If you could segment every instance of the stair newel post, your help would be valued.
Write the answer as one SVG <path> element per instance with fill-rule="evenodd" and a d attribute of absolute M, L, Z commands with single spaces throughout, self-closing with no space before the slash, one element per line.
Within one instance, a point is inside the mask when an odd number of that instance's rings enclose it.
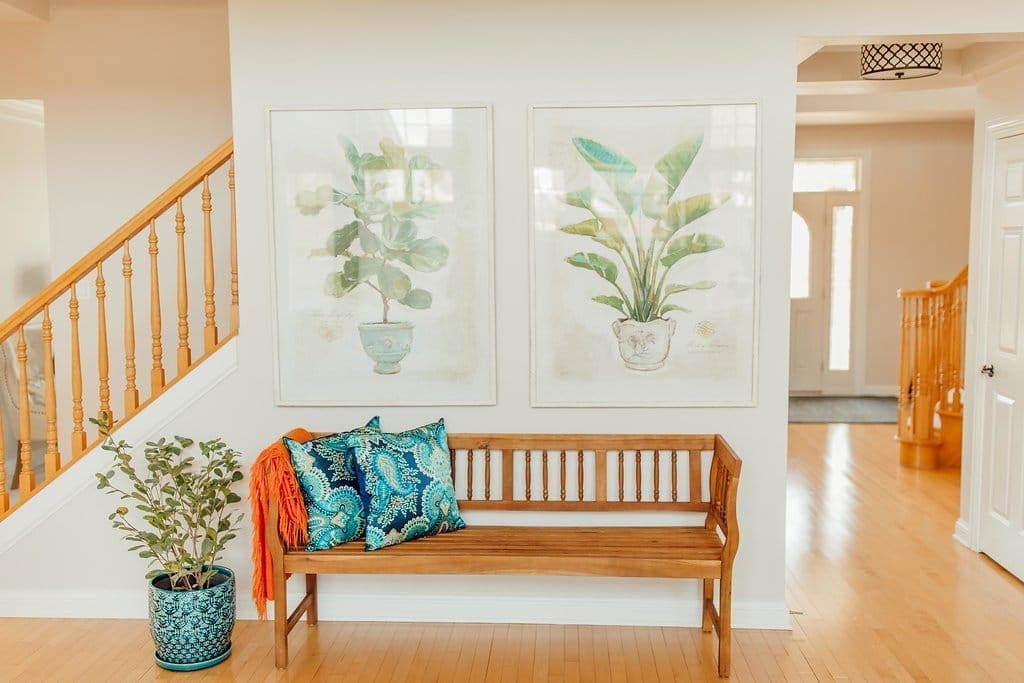
<path fill-rule="evenodd" d="M 100 417 L 105 419 L 108 427 L 113 426 L 114 422 L 110 404 L 109 358 L 106 316 L 106 298 L 105 281 L 102 270 L 103 262 L 97 262 L 96 273 L 97 322 L 98 330 L 98 354 L 97 358 L 99 394 L 99 409 Z"/>
<path fill-rule="evenodd" d="M 228 183 L 230 198 L 230 219 L 229 223 L 230 241 L 230 271 L 231 291 L 230 332 L 237 332 L 239 325 L 239 299 L 238 276 L 237 235 L 236 212 L 235 176 L 234 158 L 233 154 L 229 163 Z"/>
<path fill-rule="evenodd" d="M 152 366 L 151 367 L 151 396 L 156 396 L 165 385 L 165 373 L 162 362 L 163 357 L 161 307 L 158 261 L 159 250 L 155 219 L 149 222 L 148 251 L 150 258 L 150 313 Z"/>
<path fill-rule="evenodd" d="M 201 193 L 204 233 L 204 309 L 205 315 L 204 338 L 204 353 L 212 353 L 218 342 L 218 331 L 216 325 L 215 286 L 212 225 L 212 197 L 209 187 L 209 175 L 204 178 L 202 193 Z"/>
<path fill-rule="evenodd" d="M 5 445 L 5 436 L 2 410 L 0 412 L 0 514 L 6 512 L 10 506 L 10 500 L 7 485 L 6 456 Z"/>
<path fill-rule="evenodd" d="M 72 397 L 72 415 L 73 425 L 71 441 L 72 457 L 76 458 L 82 455 L 86 447 L 86 435 L 84 429 L 83 390 L 79 328 L 80 315 L 76 287 L 76 283 L 72 283 L 70 292 L 69 311 L 71 338 L 71 375 Z"/>
<path fill-rule="evenodd" d="M 19 456 L 20 460 L 19 489 L 22 500 L 31 495 L 35 488 L 35 477 L 32 464 L 31 441 L 31 418 L 28 383 L 28 356 L 24 325 L 19 326 L 16 353 L 19 378 Z"/>
<path fill-rule="evenodd" d="M 179 377 L 185 374 L 191 365 L 191 351 L 189 346 L 188 297 L 186 267 L 185 232 L 185 222 L 181 197 L 177 201 L 177 209 L 175 217 L 175 232 L 177 236 L 177 267 L 178 273 L 177 292 L 178 326 L 177 373 Z"/>
<path fill-rule="evenodd" d="M 53 353 L 53 327 L 48 304 L 43 310 L 42 336 L 43 348 L 44 380 L 45 439 L 44 469 L 46 481 L 55 477 L 61 465 L 58 444 L 57 415 L 54 360 Z"/>
<path fill-rule="evenodd" d="M 133 270 L 129 244 L 126 240 L 123 247 L 122 266 L 122 273 L 124 280 L 124 329 L 125 375 L 124 410 L 126 418 L 137 410 L 139 403 L 139 393 L 137 388 L 136 347 L 132 284 Z"/>

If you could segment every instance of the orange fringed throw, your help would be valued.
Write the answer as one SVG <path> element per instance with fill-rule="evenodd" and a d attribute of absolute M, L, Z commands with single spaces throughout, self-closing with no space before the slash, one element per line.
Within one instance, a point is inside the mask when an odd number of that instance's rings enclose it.
<path fill-rule="evenodd" d="M 253 570 L 252 593 L 259 618 L 265 620 L 267 601 L 274 599 L 272 567 L 272 559 L 265 536 L 265 524 L 269 509 L 271 491 L 275 491 L 279 506 L 279 534 L 287 546 L 303 546 L 308 543 L 307 510 L 291 465 L 289 450 L 280 440 L 262 451 L 250 470 L 250 498 L 253 528 Z M 287 437 L 299 442 L 305 442 L 312 439 L 312 434 L 305 429 L 297 428 L 287 433 Z"/>

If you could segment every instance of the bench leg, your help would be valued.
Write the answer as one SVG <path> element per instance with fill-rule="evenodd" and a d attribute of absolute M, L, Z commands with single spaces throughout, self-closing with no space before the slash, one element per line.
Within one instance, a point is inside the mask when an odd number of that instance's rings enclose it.
<path fill-rule="evenodd" d="M 313 626 L 318 624 L 318 613 L 317 574 L 306 574 L 306 591 L 307 595 L 311 596 L 306 612 L 307 624 Z"/>
<path fill-rule="evenodd" d="M 719 621 L 720 625 L 719 636 L 719 676 L 728 678 L 730 674 L 731 654 L 731 569 L 723 572 L 720 582 L 719 599 Z"/>
<path fill-rule="evenodd" d="M 702 631 L 709 634 L 712 630 L 712 619 L 707 607 L 708 600 L 713 600 L 714 579 L 704 579 L 702 583 L 703 585 L 701 605 L 702 621 Z"/>
<path fill-rule="evenodd" d="M 274 622 L 275 644 L 275 664 L 278 669 L 286 669 L 288 665 L 288 627 L 287 586 L 285 576 L 278 563 L 274 569 Z"/>

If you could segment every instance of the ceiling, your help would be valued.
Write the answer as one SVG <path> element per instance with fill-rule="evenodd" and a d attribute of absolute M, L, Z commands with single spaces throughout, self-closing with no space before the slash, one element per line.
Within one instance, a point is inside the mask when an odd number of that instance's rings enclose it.
<path fill-rule="evenodd" d="M 1024 61 L 1024 34 L 962 34 L 954 35 L 886 36 L 857 36 L 827 39 L 810 39 L 801 41 L 797 89 L 797 125 L 818 125 L 864 123 L 892 123 L 972 120 L 975 106 L 975 85 L 980 79 Z M 894 43 L 899 42 L 942 42 L 944 47 L 943 71 L 935 76 L 905 81 L 870 81 L 860 79 L 860 44 L 865 43 Z"/>

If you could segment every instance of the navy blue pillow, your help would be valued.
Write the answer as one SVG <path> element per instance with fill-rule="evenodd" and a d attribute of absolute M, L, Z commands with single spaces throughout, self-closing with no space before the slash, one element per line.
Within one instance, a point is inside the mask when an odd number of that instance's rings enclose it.
<path fill-rule="evenodd" d="M 302 444 L 287 437 L 283 439 L 290 452 L 291 460 L 308 512 L 308 551 L 324 550 L 364 536 L 366 524 L 366 511 L 360 492 L 353 447 L 347 444 L 347 438 L 355 432 L 351 431 L 317 438 Z M 379 417 L 373 417 L 362 430 L 379 431 Z"/>

